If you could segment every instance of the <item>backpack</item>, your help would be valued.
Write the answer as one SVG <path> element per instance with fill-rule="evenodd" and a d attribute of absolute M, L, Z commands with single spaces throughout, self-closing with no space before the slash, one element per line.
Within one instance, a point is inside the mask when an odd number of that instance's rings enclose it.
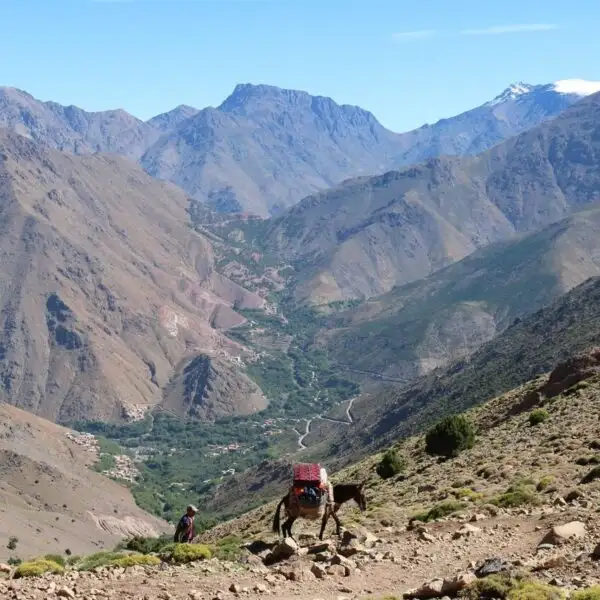
<path fill-rule="evenodd" d="M 184 521 L 188 515 L 183 515 L 177 524 L 175 533 L 174 538 L 174 542 L 177 543 L 188 541 L 181 539 L 188 527 L 188 526 Z"/>

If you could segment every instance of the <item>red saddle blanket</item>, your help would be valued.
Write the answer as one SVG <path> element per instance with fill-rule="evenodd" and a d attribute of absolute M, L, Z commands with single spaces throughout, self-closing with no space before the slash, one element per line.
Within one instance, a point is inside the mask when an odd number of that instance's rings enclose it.
<path fill-rule="evenodd" d="M 293 465 L 293 476 L 294 484 L 301 483 L 310 483 L 319 484 L 321 479 L 321 466 L 317 463 L 301 463 Z"/>

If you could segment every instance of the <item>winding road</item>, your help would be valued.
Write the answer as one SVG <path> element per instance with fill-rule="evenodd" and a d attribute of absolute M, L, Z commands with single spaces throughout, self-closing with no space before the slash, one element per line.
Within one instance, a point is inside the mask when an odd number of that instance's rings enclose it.
<path fill-rule="evenodd" d="M 293 430 L 298 436 L 298 445 L 301 451 L 308 447 L 304 444 L 304 439 L 311 433 L 311 426 L 314 420 L 318 419 L 344 425 L 352 425 L 354 422 L 351 412 L 354 402 L 358 398 L 354 396 L 348 403 L 346 411 L 347 420 L 334 419 L 329 417 L 324 416 L 321 414 L 306 420 L 306 424 L 304 433 L 300 433 L 295 427 Z"/>

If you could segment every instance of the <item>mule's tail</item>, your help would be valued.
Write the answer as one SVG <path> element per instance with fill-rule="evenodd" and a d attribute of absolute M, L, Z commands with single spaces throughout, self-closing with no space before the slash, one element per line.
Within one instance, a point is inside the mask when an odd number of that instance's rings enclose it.
<path fill-rule="evenodd" d="M 272 530 L 279 535 L 280 533 L 280 514 L 281 508 L 285 501 L 285 497 L 284 497 L 277 506 L 274 517 L 273 522 Z"/>

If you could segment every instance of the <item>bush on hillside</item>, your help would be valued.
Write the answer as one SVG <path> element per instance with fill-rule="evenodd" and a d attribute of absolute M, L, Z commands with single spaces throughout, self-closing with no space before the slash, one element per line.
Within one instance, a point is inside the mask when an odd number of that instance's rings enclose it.
<path fill-rule="evenodd" d="M 166 546 L 172 543 L 172 536 L 163 535 L 159 537 L 148 537 L 136 536 L 126 540 L 119 545 L 118 549 L 124 549 L 143 554 L 158 553 Z"/>
<path fill-rule="evenodd" d="M 453 457 L 457 455 L 462 451 L 473 447 L 475 440 L 475 434 L 473 426 L 469 420 L 463 415 L 452 415 L 442 420 L 427 432 L 425 440 L 426 442 L 426 453 L 433 455 L 438 455 L 448 457 Z"/>
<path fill-rule="evenodd" d="M 515 508 L 527 504 L 536 504 L 538 501 L 534 491 L 529 486 L 521 484 L 511 486 L 502 494 L 491 500 L 490 503 L 501 508 Z"/>
<path fill-rule="evenodd" d="M 570 597 L 571 600 L 600 600 L 600 585 L 596 585 L 577 591 L 573 592 Z"/>
<path fill-rule="evenodd" d="M 464 503 L 455 501 L 447 501 L 436 505 L 426 512 L 416 514 L 410 519 L 425 522 L 427 522 L 442 518 L 464 509 L 466 505 Z"/>
<path fill-rule="evenodd" d="M 242 554 L 242 546 L 243 542 L 242 538 L 234 535 L 229 535 L 218 540 L 213 549 L 213 553 L 215 557 L 221 560 L 226 560 L 234 562 L 240 558 Z"/>
<path fill-rule="evenodd" d="M 541 409 L 534 409 L 529 415 L 529 422 L 530 426 L 535 426 L 547 420 L 550 416 L 547 410 Z"/>
<path fill-rule="evenodd" d="M 406 466 L 406 462 L 403 456 L 393 449 L 389 449 L 384 454 L 376 469 L 377 474 L 383 479 L 388 479 L 403 472 Z"/>
<path fill-rule="evenodd" d="M 208 546 L 200 544 L 172 544 L 162 549 L 161 553 L 161 557 L 170 562 L 178 564 L 183 564 L 196 561 L 208 559 L 212 558 L 212 552 Z"/>
<path fill-rule="evenodd" d="M 47 560 L 56 563 L 65 568 L 66 564 L 65 558 L 62 555 L 54 554 L 48 554 L 43 557 L 44 560 Z"/>
<path fill-rule="evenodd" d="M 147 554 L 131 554 L 112 560 L 109 564 L 109 566 L 115 566 L 124 568 L 141 565 L 150 566 L 155 566 L 161 563 L 161 559 L 156 556 Z"/>
<path fill-rule="evenodd" d="M 83 558 L 81 562 L 77 565 L 77 569 L 81 571 L 91 571 L 96 568 L 109 566 L 113 561 L 118 559 L 123 558 L 124 554 L 120 552 L 110 551 L 101 551 Z"/>
<path fill-rule="evenodd" d="M 516 586 L 518 582 L 506 574 L 501 573 L 490 575 L 486 577 L 476 580 L 460 593 L 460 596 L 469 600 L 491 599 L 493 598 L 502 600 L 506 598 L 510 590 Z"/>
<path fill-rule="evenodd" d="M 40 559 L 30 561 L 21 563 L 17 568 L 14 575 L 15 578 L 34 577 L 38 577 L 46 573 L 61 574 L 64 572 L 64 568 L 59 564 L 49 560 Z"/>
<path fill-rule="evenodd" d="M 598 479 L 600 479 L 600 466 L 596 466 L 582 478 L 581 483 L 584 484 L 590 483 Z"/>
<path fill-rule="evenodd" d="M 564 592 L 559 588 L 543 583 L 531 581 L 523 581 L 509 591 L 506 597 L 509 600 L 563 600 L 565 596 Z"/>

